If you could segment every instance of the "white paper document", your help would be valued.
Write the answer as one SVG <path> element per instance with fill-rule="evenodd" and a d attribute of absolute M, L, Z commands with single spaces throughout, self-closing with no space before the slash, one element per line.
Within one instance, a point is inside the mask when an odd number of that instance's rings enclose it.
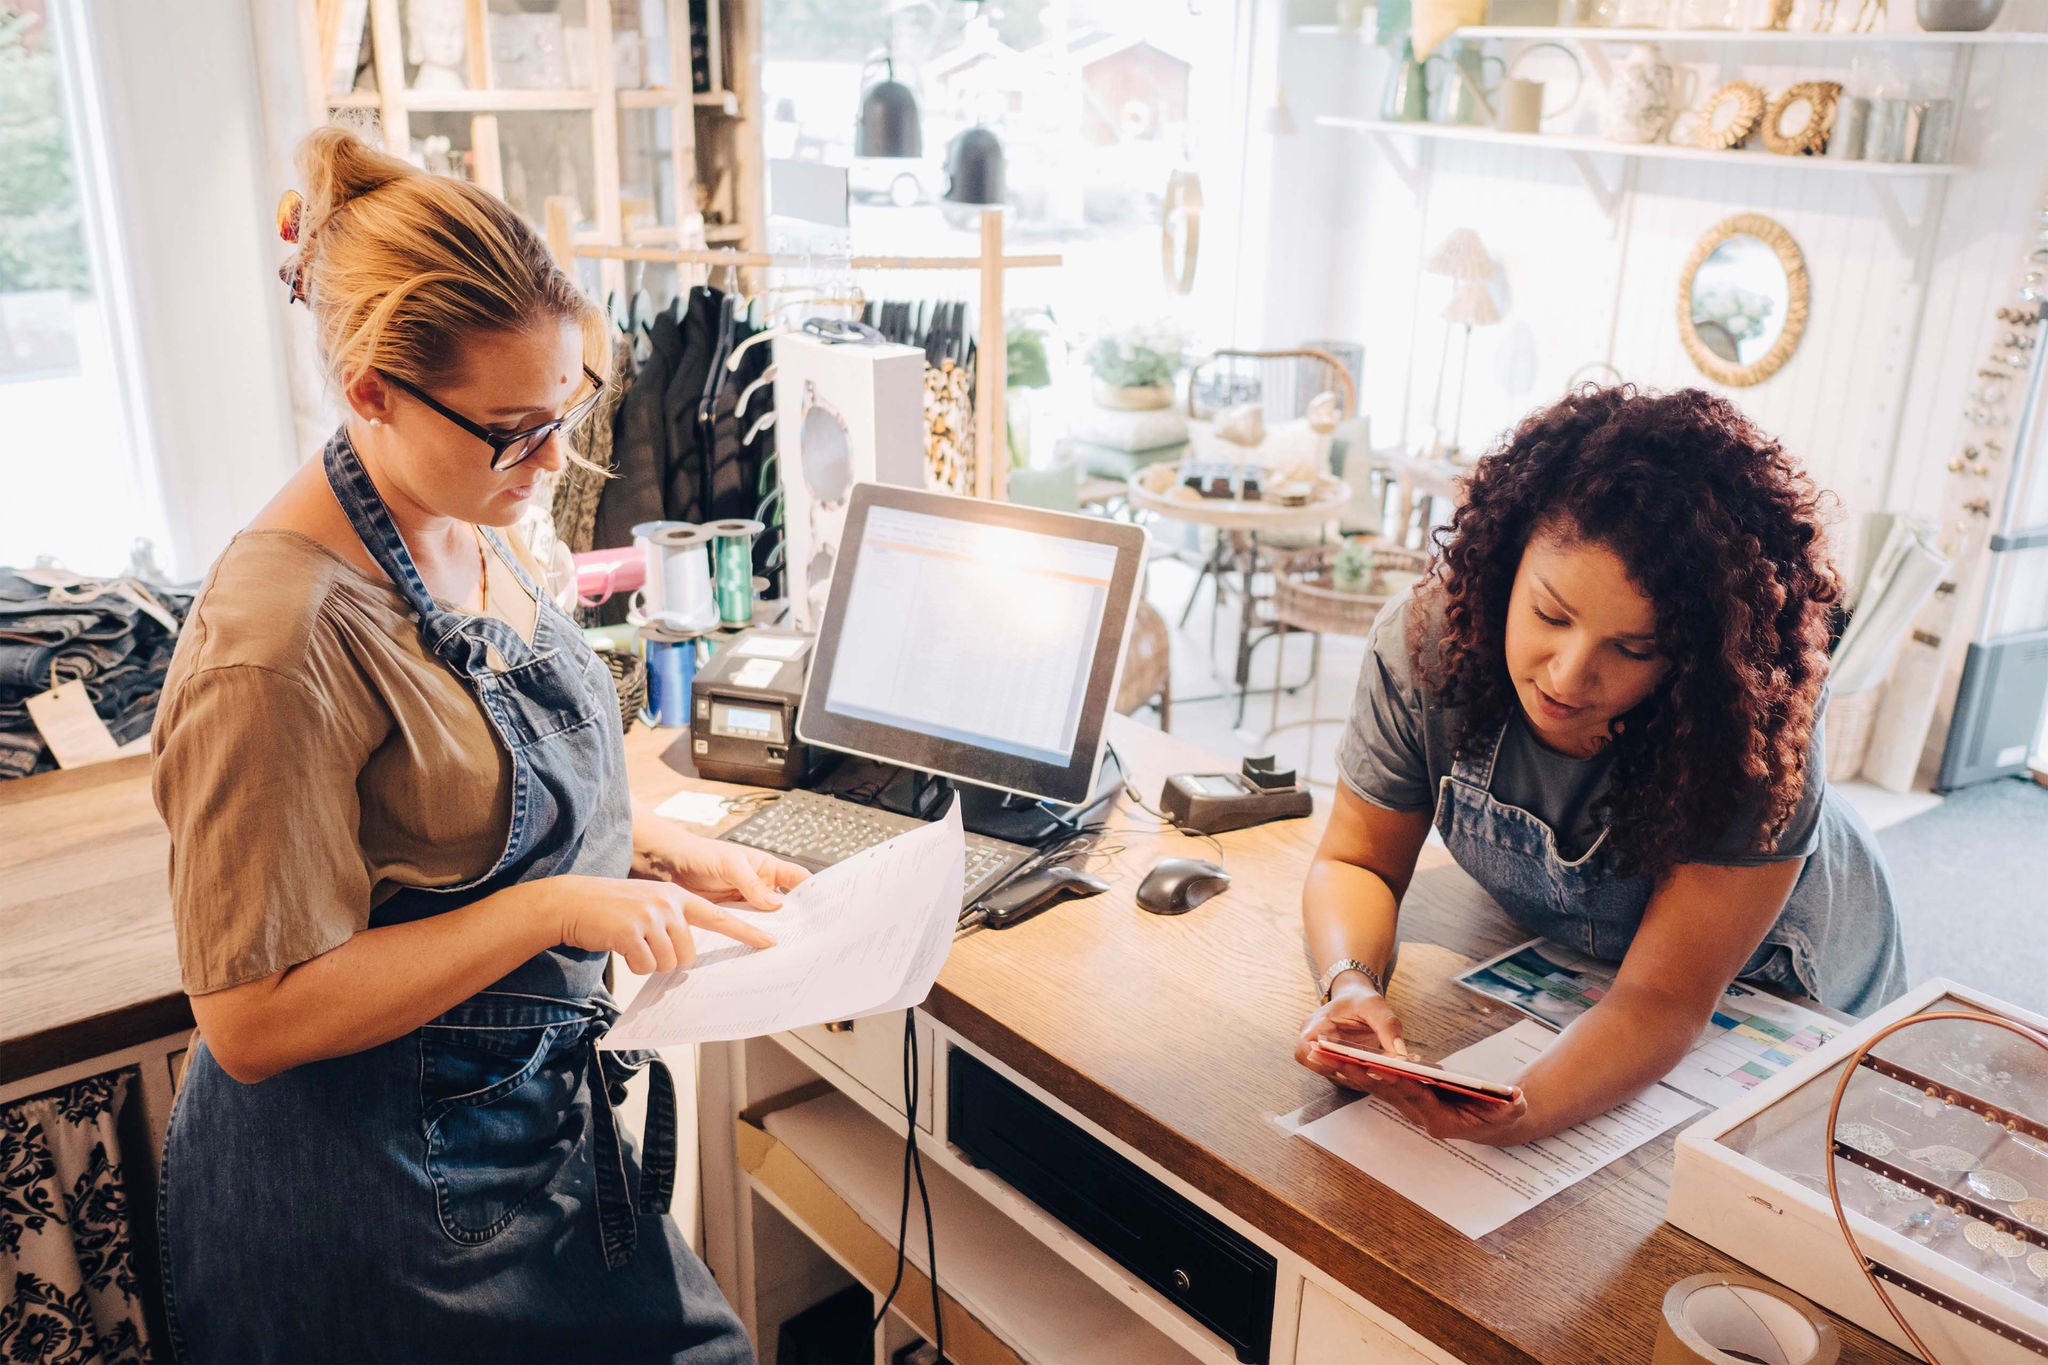
<path fill-rule="evenodd" d="M 1429 1137 L 1388 1104 L 1368 1096 L 1300 1127 L 1299 1134 L 1337 1155 L 1469 1237 L 1480 1238 L 1696 1113 L 1699 1105 L 1660 1084 L 1607 1113 L 1538 1142 L 1506 1148 Z M 1444 1068 L 1509 1083 L 1556 1038 L 1534 1021 L 1524 1021 L 1441 1060 Z"/>
<path fill-rule="evenodd" d="M 726 907 L 737 917 L 759 926 L 778 940 L 772 947 L 757 950 L 706 930 L 693 929 L 699 956 L 690 966 L 651 977 L 601 1043 L 606 1049 L 646 1048 L 753 1037 L 799 1027 L 910 1008 L 926 998 L 947 956 L 958 922 L 964 885 L 964 836 L 957 799 L 945 818 L 877 845 L 810 877 L 775 912 Z"/>
<path fill-rule="evenodd" d="M 1836 1037 L 1842 1027 L 1816 1011 L 1736 981 L 1725 989 L 1693 1050 L 1664 1078 L 1664 1083 L 1714 1108 L 1724 1107 L 1746 1096 L 1755 1086 Z M 1534 939 L 1457 974 L 1454 979 L 1471 991 L 1504 1003 L 1552 1027 L 1564 1028 L 1608 994 L 1615 978 L 1616 967 L 1542 939 Z"/>

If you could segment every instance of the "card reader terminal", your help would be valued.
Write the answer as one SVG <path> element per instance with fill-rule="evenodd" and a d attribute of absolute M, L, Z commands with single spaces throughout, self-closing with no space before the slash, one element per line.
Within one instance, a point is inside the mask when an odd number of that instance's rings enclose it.
<path fill-rule="evenodd" d="M 1313 797 L 1307 786 L 1298 784 L 1292 771 L 1276 769 L 1272 756 L 1246 758 L 1239 773 L 1174 774 L 1168 778 L 1162 793 L 1160 809 L 1180 828 L 1197 833 L 1212 834 L 1244 828 L 1274 820 L 1308 816 L 1313 810 Z"/>

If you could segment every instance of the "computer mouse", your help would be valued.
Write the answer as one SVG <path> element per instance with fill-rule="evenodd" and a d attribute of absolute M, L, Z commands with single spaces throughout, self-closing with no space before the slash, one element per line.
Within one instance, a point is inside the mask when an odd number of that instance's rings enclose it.
<path fill-rule="evenodd" d="M 1197 907 L 1226 889 L 1231 879 L 1222 867 L 1205 860 L 1186 858 L 1168 858 L 1160 861 L 1147 873 L 1136 894 L 1137 903 L 1145 910 L 1162 915 L 1178 915 Z"/>

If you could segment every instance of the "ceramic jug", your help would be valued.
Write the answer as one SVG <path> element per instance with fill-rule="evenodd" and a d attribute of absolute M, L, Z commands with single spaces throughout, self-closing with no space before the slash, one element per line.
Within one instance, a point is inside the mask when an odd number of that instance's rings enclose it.
<path fill-rule="evenodd" d="M 1384 87 L 1381 112 L 1382 120 L 1390 122 L 1422 122 L 1427 120 L 1430 106 L 1430 85 L 1425 67 L 1416 58 L 1411 40 L 1404 38 L 1400 52 Z"/>
<path fill-rule="evenodd" d="M 1607 140 L 1624 143 L 1645 144 L 1659 141 L 1686 102 L 1678 69 L 1664 59 L 1657 45 L 1648 43 L 1634 46 L 1624 60 L 1615 67 L 1600 118 L 1600 132 Z"/>

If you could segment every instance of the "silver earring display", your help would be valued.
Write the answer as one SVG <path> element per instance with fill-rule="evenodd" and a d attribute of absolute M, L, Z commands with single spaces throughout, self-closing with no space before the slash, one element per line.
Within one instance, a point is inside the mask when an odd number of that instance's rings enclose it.
<path fill-rule="evenodd" d="M 1933 1145 L 1916 1149 L 1906 1154 L 1912 1158 L 1938 1171 L 1950 1174 L 1960 1174 L 1976 1170 L 1979 1164 L 1976 1158 L 1962 1149 L 1948 1145 Z"/>
<path fill-rule="evenodd" d="M 1987 1169 L 1980 1169 L 1969 1172 L 1964 1181 L 1970 1189 L 1984 1198 L 1995 1202 L 2016 1203 L 2027 1199 L 2029 1194 L 2027 1186 L 2017 1179 L 2005 1173 Z"/>
<path fill-rule="evenodd" d="M 1891 1136 L 1872 1124 L 1858 1122 L 1842 1125 L 1837 1131 L 1838 1141 L 1870 1156 L 1883 1157 L 1897 1149 Z"/>

